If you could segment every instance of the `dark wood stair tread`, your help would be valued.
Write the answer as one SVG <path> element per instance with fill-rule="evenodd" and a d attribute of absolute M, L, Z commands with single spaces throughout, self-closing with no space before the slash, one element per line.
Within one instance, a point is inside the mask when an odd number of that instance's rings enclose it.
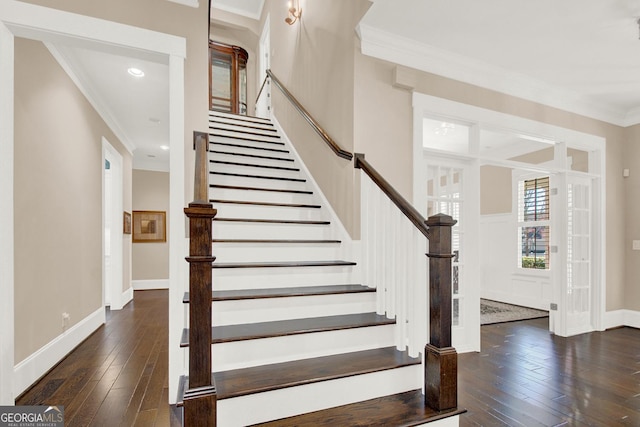
<path fill-rule="evenodd" d="M 354 284 L 347 284 L 343 285 L 331 285 L 309 286 L 278 288 L 250 289 L 231 290 L 223 291 L 212 291 L 212 301 L 228 301 L 237 300 L 260 299 L 326 295 L 336 295 L 360 293 L 373 293 L 377 290 L 362 285 Z M 183 299 L 183 303 L 189 303 L 189 293 L 185 292 Z"/>
<path fill-rule="evenodd" d="M 238 135 L 229 135 L 210 132 L 209 135 L 211 137 L 218 137 L 235 139 L 243 141 L 247 141 L 259 143 L 269 144 L 283 146 L 285 145 L 282 141 L 274 141 L 266 139 L 259 139 L 251 137 L 245 137 Z M 279 136 L 272 136 L 264 135 L 265 138 L 279 138 Z M 239 131 L 228 131 L 231 132 L 235 132 L 240 133 Z M 263 135 L 255 134 L 258 136 L 262 136 Z M 241 134 L 245 134 L 244 132 Z"/>
<path fill-rule="evenodd" d="M 237 190 L 257 191 L 274 192 L 286 193 L 301 194 L 313 194 L 313 191 L 303 190 L 298 190 L 280 189 L 259 187 L 241 186 L 226 185 L 216 184 L 210 184 L 209 187 L 212 188 L 228 189 Z"/>
<path fill-rule="evenodd" d="M 272 125 L 271 120 L 267 118 L 255 116 L 235 114 L 235 113 L 226 112 L 214 110 L 209 110 L 209 118 L 219 118 L 235 120 L 250 122 L 254 123 L 255 122 Z"/>
<path fill-rule="evenodd" d="M 344 427 L 404 427 L 417 426 L 465 413 L 466 409 L 456 409 L 448 411 L 439 412 L 427 407 L 423 393 L 419 389 L 410 391 L 326 409 L 287 418 L 254 425 L 254 427 L 333 427 L 337 426 Z"/>
<path fill-rule="evenodd" d="M 323 240 L 319 239 L 212 239 L 212 243 L 240 243 L 263 244 L 337 244 L 341 243 L 341 240 L 333 240 L 327 239 Z"/>
<path fill-rule="evenodd" d="M 251 167 L 268 169 L 281 170 L 298 172 L 301 170 L 298 168 L 294 168 L 279 166 L 264 165 L 247 163 L 234 162 L 217 160 L 210 160 L 209 162 L 214 164 L 218 164 L 234 166 L 245 167 Z"/>
<path fill-rule="evenodd" d="M 393 347 L 388 347 L 313 358 L 220 372 L 214 372 L 218 400 L 268 391 L 303 385 L 403 367 L 421 363 L 421 358 L 410 358 L 406 352 L 399 351 Z"/>
<path fill-rule="evenodd" d="M 294 162 L 294 159 L 288 158 L 268 156 L 263 156 L 254 154 L 238 153 L 228 151 L 208 150 L 212 153 L 224 155 L 237 156 L 253 158 L 269 160 L 277 161 Z"/>
<path fill-rule="evenodd" d="M 298 220 L 276 219 L 263 219 L 235 218 L 229 218 L 217 217 L 213 219 L 213 221 L 230 222 L 262 223 L 277 224 L 302 225 L 329 225 L 331 221 Z"/>
<path fill-rule="evenodd" d="M 252 135 L 269 138 L 273 138 L 280 139 L 280 135 L 273 135 L 257 132 L 253 132 L 249 130 L 239 129 L 229 129 L 218 126 L 213 126 L 209 125 L 209 129 L 216 131 L 229 132 L 235 132 L 244 135 Z M 276 132 L 276 129 L 257 129 L 266 132 Z M 224 123 L 230 126 L 237 126 L 230 123 Z M 212 122 L 216 124 L 220 124 L 221 123 Z"/>
<path fill-rule="evenodd" d="M 282 207 L 301 208 L 306 208 L 317 209 L 321 208 L 321 205 L 295 204 L 285 203 L 266 202 L 248 201 L 230 200 L 214 199 L 210 199 L 210 203 L 229 204 L 251 205 L 262 206 Z"/>
<path fill-rule="evenodd" d="M 226 122 L 218 120 L 210 120 L 210 124 L 214 124 L 216 126 L 210 126 L 210 128 L 225 130 L 228 130 L 218 126 L 234 126 L 251 129 L 262 130 L 266 132 L 277 132 L 277 129 L 274 128 L 272 123 L 265 123 L 244 121 L 243 123 L 234 123 Z M 255 125 L 259 125 L 270 126 L 269 128 L 265 128 L 261 127 Z M 252 123 L 253 125 L 245 124 L 246 123 Z M 229 118 L 228 120 L 234 120 Z"/>
<path fill-rule="evenodd" d="M 354 262 L 338 260 L 333 260 L 329 261 L 292 261 L 284 262 L 286 261 L 278 262 L 247 262 L 213 263 L 211 267 L 217 269 L 226 268 L 276 268 L 299 267 L 323 267 L 346 266 L 353 266 L 357 264 Z"/>
<path fill-rule="evenodd" d="M 312 318 L 296 319 L 246 324 L 217 326 L 212 327 L 212 344 L 278 337 L 350 329 L 394 324 L 395 320 L 387 318 L 374 312 L 363 313 Z M 185 328 L 182 335 L 180 347 L 189 347 L 189 329 Z"/>
<path fill-rule="evenodd" d="M 210 175 L 216 175 L 236 177 L 243 178 L 261 179 L 270 180 L 287 181 L 294 182 L 306 182 L 306 179 L 298 178 L 281 177 L 273 176 L 256 175 L 225 172 L 210 171 Z"/>
<path fill-rule="evenodd" d="M 267 151 L 281 153 L 289 153 L 289 151 L 285 149 L 279 149 L 267 147 L 263 147 L 249 146 L 240 144 L 236 144 L 224 142 L 216 142 L 210 141 L 210 145 L 217 145 L 227 147 L 231 147 L 245 149 L 249 149 Z"/>

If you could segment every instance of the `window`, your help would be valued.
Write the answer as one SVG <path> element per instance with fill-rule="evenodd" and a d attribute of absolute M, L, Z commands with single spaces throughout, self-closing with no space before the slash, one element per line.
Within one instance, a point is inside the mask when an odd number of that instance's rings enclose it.
<path fill-rule="evenodd" d="M 519 267 L 530 269 L 549 269 L 549 226 L 550 222 L 549 209 L 549 176 L 527 180 L 519 181 L 518 196 L 519 213 L 518 218 L 518 231 L 520 236 Z"/>

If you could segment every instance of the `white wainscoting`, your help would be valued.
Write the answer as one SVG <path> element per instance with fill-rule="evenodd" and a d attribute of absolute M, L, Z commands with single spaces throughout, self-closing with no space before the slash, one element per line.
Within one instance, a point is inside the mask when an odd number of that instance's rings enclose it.
<path fill-rule="evenodd" d="M 517 238 L 515 218 L 510 214 L 483 215 L 480 220 L 481 292 L 481 298 L 489 299 L 548 311 L 551 298 L 551 285 L 549 272 L 536 271 L 526 272 L 517 269 Z"/>
<path fill-rule="evenodd" d="M 78 345 L 102 325 L 105 323 L 105 309 L 101 307 L 70 328 L 22 361 L 14 367 L 14 393 L 16 397 L 27 389 L 45 374 Z"/>

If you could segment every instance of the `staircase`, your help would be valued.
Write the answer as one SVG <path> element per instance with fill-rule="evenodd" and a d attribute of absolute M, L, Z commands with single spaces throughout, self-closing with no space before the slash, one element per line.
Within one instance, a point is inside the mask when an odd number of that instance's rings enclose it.
<path fill-rule="evenodd" d="M 354 259 L 350 238 L 338 222 L 306 173 L 295 153 L 269 120 L 211 112 L 209 135 L 209 198 L 218 213 L 213 220 L 213 256 L 212 329 L 211 333 L 213 378 L 216 390 L 217 426 L 272 425 L 276 426 L 421 425 L 433 421 L 437 425 L 457 425 L 457 411 L 439 413 L 426 407 L 421 389 L 424 372 L 421 360 L 395 348 L 396 321 L 376 313 L 376 290 L 361 283 L 358 263 Z M 184 329 L 181 346 L 189 347 L 189 329 Z M 182 377 L 180 391 L 189 389 L 188 378 Z M 190 295 L 186 292 L 183 303 L 190 304 Z"/>

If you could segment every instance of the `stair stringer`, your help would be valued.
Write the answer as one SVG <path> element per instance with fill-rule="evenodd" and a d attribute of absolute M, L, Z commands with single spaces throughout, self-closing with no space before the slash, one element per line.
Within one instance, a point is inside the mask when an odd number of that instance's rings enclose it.
<path fill-rule="evenodd" d="M 307 179 L 307 183 L 312 189 L 315 195 L 320 198 L 321 204 L 329 213 L 332 224 L 337 226 L 340 237 L 348 249 L 346 253 L 355 261 L 360 265 L 361 261 L 361 254 L 359 242 L 353 240 L 339 217 L 336 213 L 331 204 L 324 194 L 321 188 L 316 181 L 299 154 L 283 128 L 277 119 L 274 113 L 271 113 L 271 120 L 274 126 L 278 131 L 281 136 L 281 142 L 284 142 L 291 155 L 294 157 L 296 165 Z"/>

